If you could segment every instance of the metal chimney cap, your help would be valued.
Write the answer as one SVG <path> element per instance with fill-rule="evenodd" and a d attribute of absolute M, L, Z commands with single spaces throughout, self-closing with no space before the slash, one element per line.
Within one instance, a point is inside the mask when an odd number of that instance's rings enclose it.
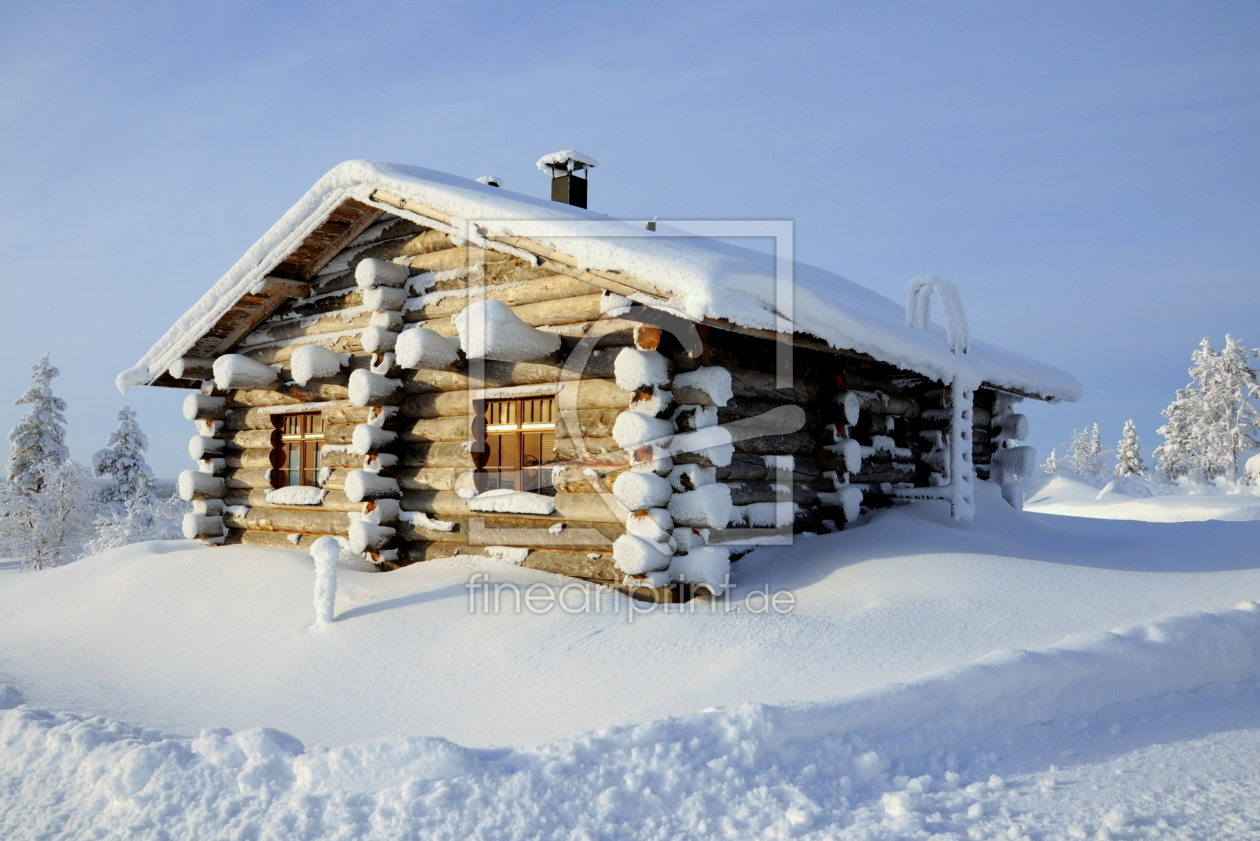
<path fill-rule="evenodd" d="M 572 149 L 568 149 L 546 155 L 539 159 L 536 164 L 538 169 L 551 175 L 553 178 L 579 171 L 597 167 L 598 163 L 594 158 Z"/>

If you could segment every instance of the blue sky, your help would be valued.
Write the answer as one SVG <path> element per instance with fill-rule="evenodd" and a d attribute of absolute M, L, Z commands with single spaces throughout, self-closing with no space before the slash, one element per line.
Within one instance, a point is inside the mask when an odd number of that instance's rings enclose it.
<path fill-rule="evenodd" d="M 182 393 L 141 388 L 122 398 L 112 384 L 322 173 L 343 159 L 366 158 L 415 164 L 471 177 L 495 172 L 515 191 L 544 196 L 549 184 L 532 164 L 543 153 L 573 146 L 598 157 L 590 206 L 613 216 L 679 218 L 788 218 L 796 221 L 798 256 L 899 300 L 906 279 L 925 272 L 958 284 L 975 335 L 1069 369 L 1087 388 L 1080 405 L 1027 407 L 1042 456 L 1077 427 L 1098 421 L 1108 442 L 1134 417 L 1149 453 L 1162 408 L 1185 381 L 1190 352 L 1201 337 L 1232 333 L 1260 347 L 1260 7 L 1247 3 L 695 3 L 131 3 L 6 2 L 0 3 L 0 269 L 5 295 L 0 427 L 12 426 L 31 365 L 47 350 L 63 373 L 54 386 L 69 403 L 71 450 L 82 461 L 104 444 L 124 401 L 136 408 L 152 442 L 150 461 L 165 476 L 186 468 L 190 426 L 178 412 Z"/>

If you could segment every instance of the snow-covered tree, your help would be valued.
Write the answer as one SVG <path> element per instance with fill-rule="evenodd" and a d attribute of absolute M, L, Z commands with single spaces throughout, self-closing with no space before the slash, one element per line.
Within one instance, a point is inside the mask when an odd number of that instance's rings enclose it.
<path fill-rule="evenodd" d="M 93 458 L 96 474 L 113 478 L 113 483 L 102 490 L 101 501 L 109 506 L 114 515 L 142 516 L 146 509 L 152 510 L 156 501 L 152 486 L 153 475 L 143 455 L 148 446 L 147 439 L 137 423 L 135 412 L 125 405 L 118 415 L 119 426 L 109 439 L 109 446 L 97 452 Z"/>
<path fill-rule="evenodd" d="M 69 453 L 65 443 L 65 402 L 53 394 L 50 381 L 60 373 L 49 361 L 50 357 L 46 354 L 33 368 L 33 386 L 16 401 L 15 405 L 29 405 L 30 409 L 9 433 L 11 453 L 8 463 L 8 482 L 21 492 L 32 493 L 40 490 L 42 479 L 51 468 L 68 459 Z"/>
<path fill-rule="evenodd" d="M 1096 422 L 1092 427 L 1081 430 L 1074 430 L 1071 441 L 1067 443 L 1068 453 L 1063 460 L 1064 467 L 1069 471 L 1083 477 L 1098 478 L 1105 470 L 1105 451 L 1102 446 L 1099 426 Z"/>
<path fill-rule="evenodd" d="M 182 535 L 181 524 L 183 516 L 189 508 L 188 504 L 177 497 L 163 500 L 151 493 L 147 496 L 135 496 L 125 502 L 121 511 L 115 508 L 107 508 L 93 524 L 95 535 L 85 545 L 83 555 L 90 555 L 118 547 L 144 541 L 181 539 Z"/>
<path fill-rule="evenodd" d="M 1122 477 L 1134 476 L 1143 478 L 1146 474 L 1146 466 L 1142 458 L 1140 450 L 1139 436 L 1133 420 L 1129 418 L 1123 427 L 1122 438 L 1118 443 L 1116 451 L 1117 463 L 1113 473 L 1117 476 Z"/>
<path fill-rule="evenodd" d="M 1043 471 L 1048 474 L 1052 474 L 1062 469 L 1060 462 L 1057 456 L 1057 449 L 1053 449 L 1042 466 Z"/>
<path fill-rule="evenodd" d="M 1159 460 L 1158 473 L 1169 480 L 1191 475 L 1209 480 L 1223 477 L 1237 481 L 1241 454 L 1260 444 L 1260 414 L 1252 401 L 1260 396 L 1260 378 L 1252 364 L 1260 352 L 1246 347 L 1231 336 L 1227 336 L 1225 348 L 1219 352 L 1212 348 L 1209 339 L 1203 339 L 1198 350 L 1192 352 L 1191 382 L 1177 393 L 1176 399 L 1162 412 L 1169 422 L 1158 430 L 1166 440 L 1154 451 Z"/>
<path fill-rule="evenodd" d="M 26 476 L 39 490 L 31 491 L 11 482 L 0 487 L 0 554 L 21 561 L 26 568 L 41 569 L 80 557 L 86 542 L 91 538 L 98 508 L 87 470 L 68 458 L 57 462 L 47 460 L 37 464 Z"/>

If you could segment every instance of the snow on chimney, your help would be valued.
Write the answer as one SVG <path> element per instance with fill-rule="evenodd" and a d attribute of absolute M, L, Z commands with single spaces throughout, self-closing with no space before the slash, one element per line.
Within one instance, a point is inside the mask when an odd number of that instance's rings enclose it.
<path fill-rule="evenodd" d="M 591 156 L 569 149 L 547 155 L 539 159 L 536 165 L 538 169 L 552 176 L 551 200 L 582 208 L 587 208 L 588 184 L 586 174 L 578 175 L 599 165 Z"/>

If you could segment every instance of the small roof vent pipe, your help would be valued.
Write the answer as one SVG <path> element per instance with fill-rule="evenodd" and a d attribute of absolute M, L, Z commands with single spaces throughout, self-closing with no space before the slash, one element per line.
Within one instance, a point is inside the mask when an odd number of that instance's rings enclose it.
<path fill-rule="evenodd" d="M 484 185 L 496 187 L 502 187 L 503 179 L 493 175 L 484 175 L 476 179 L 477 182 Z"/>
<path fill-rule="evenodd" d="M 551 200 L 582 208 L 587 208 L 588 190 L 588 181 L 585 172 L 598 166 L 598 162 L 589 156 L 571 149 L 549 154 L 539 159 L 536 165 L 538 169 L 549 174 L 552 178 Z"/>

